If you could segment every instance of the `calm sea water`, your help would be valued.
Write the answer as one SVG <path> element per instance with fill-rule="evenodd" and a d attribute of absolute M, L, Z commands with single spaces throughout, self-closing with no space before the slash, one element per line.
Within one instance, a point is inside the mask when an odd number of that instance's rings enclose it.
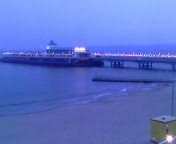
<path fill-rule="evenodd" d="M 170 65 L 161 65 L 157 64 L 153 67 L 157 69 L 146 71 L 137 69 L 137 64 L 126 64 L 127 68 L 124 69 L 112 68 L 107 64 L 102 68 L 67 68 L 53 67 L 39 66 L 16 64 L 0 63 L 0 116 L 4 116 L 9 115 L 26 113 L 40 111 L 65 105 L 78 104 L 82 104 L 96 101 L 101 97 L 105 97 L 115 95 L 120 96 L 124 96 L 127 94 L 127 90 L 132 92 L 139 91 L 139 88 L 144 88 L 149 87 L 153 84 L 133 83 L 119 83 L 97 82 L 93 82 L 92 78 L 100 75 L 117 76 L 117 75 L 129 77 L 133 76 L 150 77 L 155 77 L 156 75 L 162 78 L 166 77 L 175 79 L 176 72 L 172 72 Z"/>

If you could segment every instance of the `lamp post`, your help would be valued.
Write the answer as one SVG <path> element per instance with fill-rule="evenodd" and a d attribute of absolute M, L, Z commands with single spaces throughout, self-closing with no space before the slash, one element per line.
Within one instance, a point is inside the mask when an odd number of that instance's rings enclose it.
<path fill-rule="evenodd" d="M 172 99 L 171 104 L 172 102 L 171 107 L 171 113 L 173 117 L 174 115 L 174 99 L 175 95 L 174 97 L 175 92 L 176 82 L 175 80 L 173 80 L 172 85 Z"/>
<path fill-rule="evenodd" d="M 174 80 L 172 83 L 172 92 L 171 105 L 171 114 L 173 117 L 173 103 L 174 91 Z"/>

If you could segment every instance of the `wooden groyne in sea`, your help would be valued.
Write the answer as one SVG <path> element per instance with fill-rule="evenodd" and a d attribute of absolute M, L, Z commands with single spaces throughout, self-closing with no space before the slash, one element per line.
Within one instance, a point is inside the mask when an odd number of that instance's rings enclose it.
<path fill-rule="evenodd" d="M 103 82 L 142 82 L 146 83 L 155 82 L 161 82 L 170 83 L 174 81 L 169 79 L 154 78 L 134 77 L 119 77 L 103 76 L 97 76 L 93 78 L 92 81 Z"/>

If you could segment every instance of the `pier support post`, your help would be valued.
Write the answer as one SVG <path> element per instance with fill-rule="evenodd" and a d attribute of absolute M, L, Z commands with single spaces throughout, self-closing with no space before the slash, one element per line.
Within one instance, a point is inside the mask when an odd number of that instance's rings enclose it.
<path fill-rule="evenodd" d="M 124 68 L 124 62 L 122 61 L 111 61 L 111 67 L 118 68 Z"/>
<path fill-rule="evenodd" d="M 176 64 L 172 64 L 172 70 L 175 71 L 176 71 Z"/>
<path fill-rule="evenodd" d="M 153 68 L 153 64 L 154 63 L 150 62 L 148 64 L 148 69 L 152 69 Z"/>
<path fill-rule="evenodd" d="M 138 68 L 141 69 L 152 69 L 153 64 L 152 66 L 152 64 L 154 63 L 150 62 L 138 62 Z"/>

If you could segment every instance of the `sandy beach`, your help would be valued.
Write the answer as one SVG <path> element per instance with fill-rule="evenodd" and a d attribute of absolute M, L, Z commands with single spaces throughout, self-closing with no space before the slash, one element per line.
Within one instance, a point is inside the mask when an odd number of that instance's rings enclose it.
<path fill-rule="evenodd" d="M 110 97 L 102 98 L 92 103 L 75 105 L 62 107 L 41 112 L 28 114 L 3 117 L 0 118 L 0 142 L 3 144 L 150 144 L 150 119 L 157 116 L 164 115 L 171 115 L 171 101 L 172 89 L 170 84 L 164 84 L 158 83 L 157 86 L 152 87 L 149 89 L 143 90 L 139 92 L 128 92 L 128 95 L 120 96 L 115 95 Z"/>

